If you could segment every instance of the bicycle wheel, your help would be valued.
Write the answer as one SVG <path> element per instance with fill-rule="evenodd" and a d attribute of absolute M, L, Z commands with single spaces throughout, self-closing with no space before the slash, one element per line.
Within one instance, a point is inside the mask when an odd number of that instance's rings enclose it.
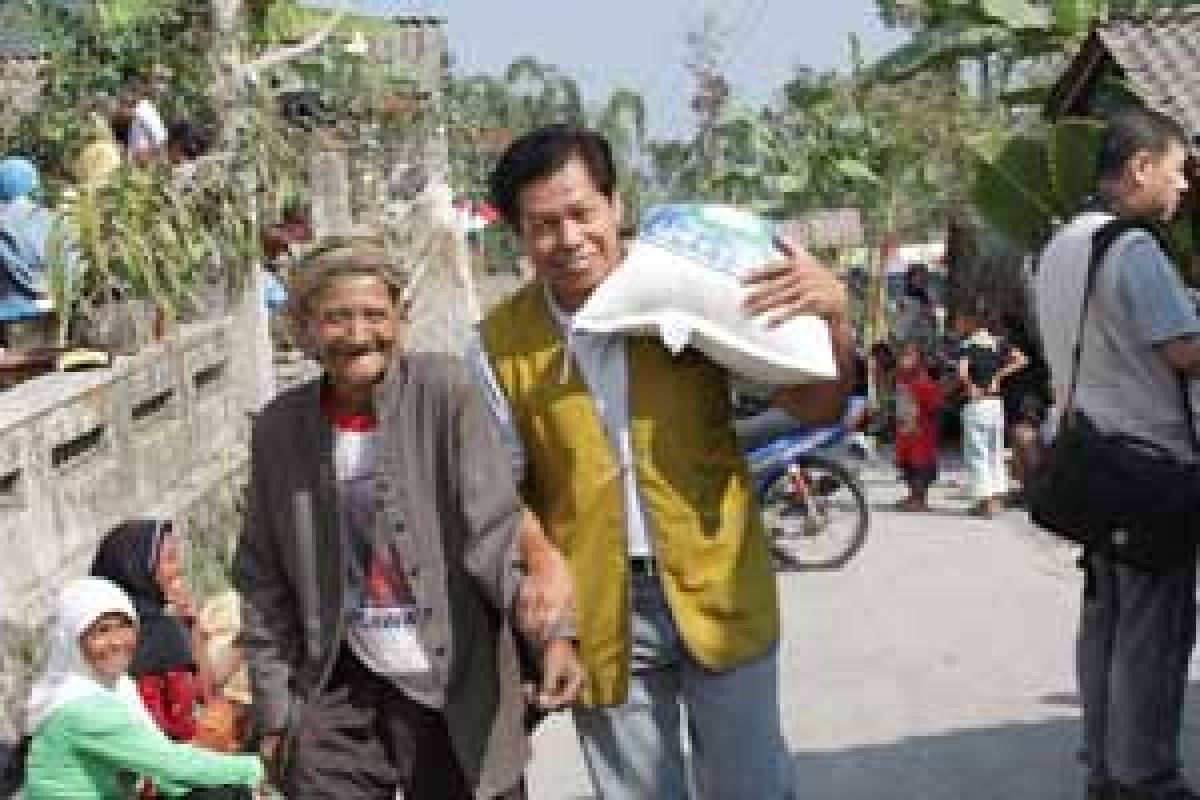
<path fill-rule="evenodd" d="M 781 569 L 804 571 L 831 570 L 843 567 L 862 547 L 866 539 L 869 523 L 869 509 L 862 484 L 846 467 L 834 460 L 819 455 L 807 455 L 796 459 L 792 469 L 767 487 L 762 503 L 762 512 L 771 547 Z"/>

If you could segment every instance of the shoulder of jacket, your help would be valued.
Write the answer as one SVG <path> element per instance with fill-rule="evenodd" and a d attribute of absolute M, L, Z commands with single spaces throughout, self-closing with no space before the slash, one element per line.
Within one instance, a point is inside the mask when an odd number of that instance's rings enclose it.
<path fill-rule="evenodd" d="M 511 296 L 493 308 L 478 326 L 480 344 L 488 358 L 493 361 L 524 352 L 541 342 L 544 335 L 544 326 L 530 323 L 539 315 L 546 313 L 544 289 L 538 281 L 531 281 Z"/>
<path fill-rule="evenodd" d="M 313 397 L 317 393 L 321 378 L 317 377 L 292 387 L 278 394 L 262 408 L 254 418 L 253 429 L 256 436 L 270 435 L 283 426 L 291 432 L 296 416 L 306 410 L 305 406 L 313 401 Z"/>
<path fill-rule="evenodd" d="M 517 316 L 527 313 L 534 303 L 541 300 L 544 291 L 540 283 L 535 280 L 531 280 L 495 306 L 485 315 L 480 325 L 481 329 L 491 327 L 508 321 Z"/>

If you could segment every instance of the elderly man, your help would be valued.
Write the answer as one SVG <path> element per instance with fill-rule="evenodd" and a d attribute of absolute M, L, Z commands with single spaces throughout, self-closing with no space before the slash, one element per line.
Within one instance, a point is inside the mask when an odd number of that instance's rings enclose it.
<path fill-rule="evenodd" d="M 360 245 L 326 254 L 305 267 L 301 286 L 293 296 L 301 328 L 324 368 L 323 376 L 278 397 L 254 422 L 249 507 L 237 561 L 237 584 L 244 597 L 244 641 L 257 706 L 267 733 L 263 753 L 278 766 L 288 798 L 394 798 L 399 789 L 408 800 L 523 797 L 522 775 L 528 752 L 517 653 L 508 622 L 518 595 L 525 599 L 523 627 L 542 648 L 542 706 L 555 707 L 573 699 L 583 674 L 575 657 L 566 568 L 518 499 L 506 454 L 476 388 L 450 358 L 402 352 L 407 297 L 381 249 Z"/>
<path fill-rule="evenodd" d="M 569 561 L 576 585 L 579 642 L 589 680 L 574 718 L 596 793 L 606 800 L 680 800 L 688 795 L 679 714 L 686 707 L 695 784 L 702 799 L 781 800 L 791 794 L 790 770 L 779 718 L 777 665 L 779 621 L 773 565 L 731 419 L 729 377 L 723 369 L 691 351 L 675 358 L 657 340 L 573 331 L 572 316 L 622 261 L 621 210 L 610 147 L 599 134 L 557 125 L 530 134 L 512 144 L 492 175 L 492 201 L 520 237 L 537 279 L 484 320 L 474 366 L 491 397 L 492 410 L 508 438 L 525 499 Z M 748 310 L 780 320 L 801 313 L 822 314 L 830 321 L 843 380 L 780 390 L 773 398 L 805 422 L 838 420 L 849 384 L 852 352 L 844 289 L 832 274 L 801 254 L 764 268 L 748 289 Z"/>

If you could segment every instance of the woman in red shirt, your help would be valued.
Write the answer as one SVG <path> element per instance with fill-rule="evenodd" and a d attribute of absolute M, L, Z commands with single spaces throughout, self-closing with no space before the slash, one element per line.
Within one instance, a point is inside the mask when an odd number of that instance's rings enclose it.
<path fill-rule="evenodd" d="M 898 504 L 901 511 L 925 511 L 929 509 L 927 498 L 929 488 L 936 479 L 939 447 L 937 415 L 943 404 L 943 393 L 938 383 L 930 376 L 925 357 L 918 343 L 908 342 L 901 347 L 896 376 L 896 418 L 895 451 L 896 464 L 909 491 L 908 496 Z"/>
<path fill-rule="evenodd" d="M 108 579 L 126 591 L 133 601 L 139 617 L 139 637 L 130 670 L 144 703 L 157 724 L 173 740 L 188 742 L 196 736 L 196 711 L 202 692 L 189 627 L 194 610 L 182 582 L 178 541 L 169 522 L 158 520 L 137 520 L 120 524 L 101 543 L 91 568 L 91 575 Z"/>

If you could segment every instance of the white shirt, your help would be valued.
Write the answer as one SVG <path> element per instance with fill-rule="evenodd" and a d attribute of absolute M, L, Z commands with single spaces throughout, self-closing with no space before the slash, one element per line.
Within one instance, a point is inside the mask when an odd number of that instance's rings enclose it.
<path fill-rule="evenodd" d="M 334 428 L 334 457 L 335 473 L 344 508 L 343 535 L 347 537 L 349 579 L 358 590 L 351 599 L 350 618 L 347 630 L 347 643 L 360 661 L 375 673 L 384 676 L 409 676 L 429 673 L 431 666 L 418 634 L 416 604 L 405 574 L 405 566 L 391 547 L 373 542 L 375 512 L 378 505 L 376 492 L 378 433 L 374 431 L 346 431 Z"/>
<path fill-rule="evenodd" d="M 128 138 L 128 152 L 132 155 L 159 148 L 166 145 L 168 140 L 168 130 L 159 112 L 152 102 L 146 99 L 142 99 L 136 105 L 134 111 Z"/>
<path fill-rule="evenodd" d="M 1188 431 L 1189 415 L 1184 406 L 1178 375 L 1161 354 L 1159 346 L 1175 339 L 1200 336 L 1200 317 L 1170 260 L 1148 232 L 1136 231 L 1125 234 L 1111 245 L 1097 278 L 1084 332 L 1084 345 L 1075 402 L 1101 431 L 1121 431 L 1156 443 L 1183 459 L 1200 460 Z M 1036 278 L 1036 299 L 1041 337 L 1060 405 L 1065 404 L 1072 368 L 1082 302 L 1095 233 L 1113 216 L 1091 211 L 1080 215 L 1062 228 L 1043 252 Z M 1193 406 L 1197 396 L 1193 385 Z"/>
<path fill-rule="evenodd" d="M 647 557 L 655 554 L 650 529 L 637 481 L 630 427 L 628 370 L 625 335 L 620 334 L 601 334 L 574 330 L 571 315 L 563 311 L 547 291 L 546 298 L 553 317 L 566 335 L 565 348 L 573 358 L 571 363 L 578 368 L 595 404 L 619 465 L 624 497 L 627 547 L 630 557 Z M 510 450 L 516 479 L 519 484 L 524 478 L 527 461 L 524 447 L 507 399 L 496 377 L 480 340 L 477 335 L 468 349 L 468 360 L 485 395 L 490 409 Z"/>

